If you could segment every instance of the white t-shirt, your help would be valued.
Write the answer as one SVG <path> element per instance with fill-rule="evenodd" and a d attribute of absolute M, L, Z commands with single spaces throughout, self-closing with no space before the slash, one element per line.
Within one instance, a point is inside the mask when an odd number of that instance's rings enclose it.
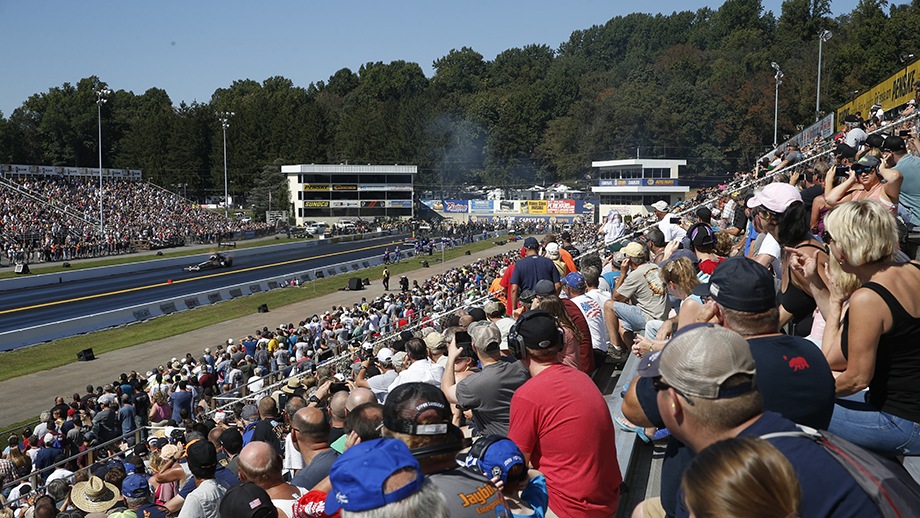
<path fill-rule="evenodd" d="M 764 239 L 758 252 L 758 254 L 764 254 L 773 257 L 771 263 L 771 267 L 776 278 L 781 279 L 782 270 L 781 259 L 781 247 L 772 235 L 766 232 Z"/>
<path fill-rule="evenodd" d="M 665 241 L 670 242 L 676 240 L 682 240 L 686 235 L 686 231 L 678 225 L 670 222 L 672 217 L 670 214 L 666 214 L 659 222 L 658 227 L 664 235 Z"/>
<path fill-rule="evenodd" d="M 579 308 L 583 314 L 587 322 L 591 334 L 592 342 L 592 348 L 601 351 L 606 352 L 608 348 L 609 339 L 601 306 L 592 298 L 585 294 L 581 294 L 571 299 Z"/>

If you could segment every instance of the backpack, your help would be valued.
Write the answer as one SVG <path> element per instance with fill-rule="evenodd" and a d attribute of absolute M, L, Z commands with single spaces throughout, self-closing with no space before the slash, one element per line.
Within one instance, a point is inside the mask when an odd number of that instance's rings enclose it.
<path fill-rule="evenodd" d="M 898 518 L 910 516 L 920 508 L 920 487 L 902 465 L 891 459 L 883 457 L 850 442 L 830 432 L 797 425 L 800 431 L 770 433 L 759 437 L 766 440 L 784 437 L 800 437 L 810 439 L 819 445 L 837 461 L 853 478 L 878 507 L 881 516 L 888 518 Z"/>

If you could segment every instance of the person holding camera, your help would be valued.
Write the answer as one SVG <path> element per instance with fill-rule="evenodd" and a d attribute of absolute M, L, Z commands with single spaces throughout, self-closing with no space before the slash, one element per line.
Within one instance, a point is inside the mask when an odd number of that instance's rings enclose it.
<path fill-rule="evenodd" d="M 850 167 L 846 180 L 828 190 L 826 185 L 825 201 L 830 208 L 847 201 L 870 200 L 878 202 L 893 214 L 897 214 L 900 189 L 903 177 L 898 170 L 886 167 L 880 167 L 881 163 L 880 159 L 870 155 L 865 155 Z"/>

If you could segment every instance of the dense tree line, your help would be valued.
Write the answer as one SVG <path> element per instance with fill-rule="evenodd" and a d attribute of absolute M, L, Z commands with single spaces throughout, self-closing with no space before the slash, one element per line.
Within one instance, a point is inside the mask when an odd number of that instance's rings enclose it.
<path fill-rule="evenodd" d="M 441 190 L 464 183 L 520 185 L 543 181 L 582 181 L 590 175 L 590 161 L 634 156 L 689 159 L 691 174 L 712 174 L 744 169 L 772 143 L 774 90 L 771 61 L 779 62 L 785 74 L 780 97 L 780 134 L 790 134 L 813 121 L 820 30 L 831 29 L 835 36 L 824 45 L 822 110 L 829 111 L 850 100 L 851 91 L 865 89 L 904 66 L 903 55 L 920 54 L 920 0 L 906 5 L 890 5 L 884 0 L 861 0 L 853 12 L 832 19 L 829 0 L 786 0 L 778 17 L 763 10 L 760 0 L 727 0 L 717 11 L 707 8 L 664 15 L 630 14 L 574 33 L 556 49 L 539 44 L 505 50 L 490 62 L 472 48 L 454 50 L 434 63 L 434 76 L 428 79 L 418 64 L 403 61 L 368 63 L 353 71 L 343 67 L 327 80 L 303 88 L 280 76 L 263 81 L 241 80 L 215 91 L 209 103 L 173 104 L 166 91 L 154 87 L 141 94 L 117 90 L 103 107 L 103 147 L 105 167 L 142 168 L 148 180 L 200 200 L 223 191 L 222 131 L 216 112 L 234 111 L 228 131 L 231 192 L 267 207 L 267 193 L 282 199 L 278 163 L 335 163 L 418 164 L 420 186 Z M 98 165 L 95 90 L 106 84 L 96 76 L 31 96 L 7 118 L 0 114 L 0 162 L 94 167 Z"/>

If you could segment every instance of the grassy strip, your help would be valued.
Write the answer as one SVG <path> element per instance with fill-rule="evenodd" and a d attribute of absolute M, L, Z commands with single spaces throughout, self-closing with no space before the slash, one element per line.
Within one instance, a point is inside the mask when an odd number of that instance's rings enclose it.
<path fill-rule="evenodd" d="M 23 428 L 27 425 L 31 427 L 39 422 L 38 416 L 24 420 L 4 427 L 0 431 L 0 449 L 5 449 L 9 444 L 8 440 L 11 433 L 15 433 L 19 435 Z"/>
<path fill-rule="evenodd" d="M 235 319 L 252 314 L 258 305 L 266 304 L 270 307 L 281 307 L 334 292 L 343 286 L 345 276 L 339 275 L 304 284 L 301 289 L 282 289 L 251 295 L 158 318 L 145 322 L 64 339 L 2 353 L 3 368 L 0 372 L 0 381 L 50 369 L 75 362 L 77 352 L 90 347 L 100 354 L 178 335 L 215 324 Z M 440 253 L 430 257 L 415 258 L 390 265 L 391 276 L 394 277 L 401 273 L 419 270 L 422 258 L 432 263 L 440 259 Z M 445 261 L 465 255 L 465 251 L 476 252 L 494 247 L 494 243 L 489 240 L 445 251 Z M 379 280 L 384 266 L 378 266 L 362 271 L 362 276 Z"/>
<path fill-rule="evenodd" d="M 135 263 L 163 259 L 203 254 L 212 249 L 217 249 L 216 243 L 212 248 L 181 249 L 168 252 L 164 251 L 160 257 L 154 254 L 133 254 L 117 256 L 83 262 L 72 263 L 71 267 L 64 268 L 61 263 L 30 264 L 30 270 L 35 274 L 59 273 L 59 272 Z M 232 250 L 304 241 L 304 239 L 280 237 L 276 240 L 270 240 L 262 239 L 238 243 L 236 249 L 228 249 L 227 253 L 232 254 Z M 0 280 L 19 276 L 13 271 L 0 272 Z"/>

